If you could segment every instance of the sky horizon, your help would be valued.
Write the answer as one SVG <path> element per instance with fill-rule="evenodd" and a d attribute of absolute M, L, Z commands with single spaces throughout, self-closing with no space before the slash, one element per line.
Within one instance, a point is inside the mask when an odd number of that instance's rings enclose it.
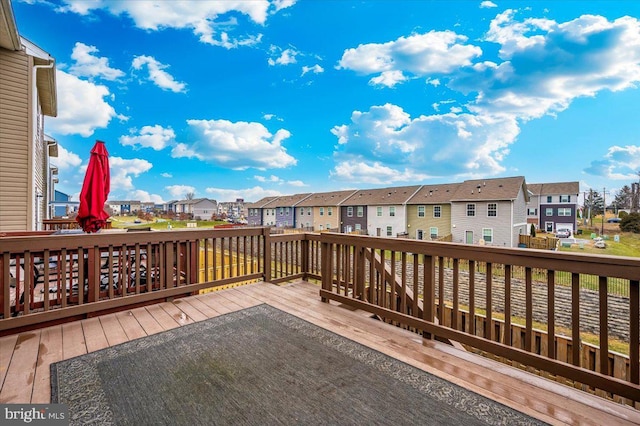
<path fill-rule="evenodd" d="M 77 200 L 91 149 L 97 139 L 105 142 L 111 158 L 111 200 L 170 201 L 191 193 L 220 201 L 254 201 L 267 196 L 379 187 L 462 182 L 467 179 L 524 176 L 528 183 L 579 181 L 581 191 L 606 189 L 608 200 L 623 186 L 638 180 L 640 168 L 640 120 L 637 113 L 640 102 L 640 2 L 624 1 L 549 2 L 543 1 L 304 1 L 294 0 L 208 1 L 12 0 L 18 33 L 56 58 L 58 117 L 45 119 L 45 131 L 59 142 L 59 157 L 51 160 L 59 169 L 58 189 Z"/>

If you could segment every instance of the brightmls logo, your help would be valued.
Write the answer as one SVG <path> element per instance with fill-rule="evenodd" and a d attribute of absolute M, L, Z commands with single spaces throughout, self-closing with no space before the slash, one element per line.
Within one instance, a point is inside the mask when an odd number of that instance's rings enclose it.
<path fill-rule="evenodd" d="M 26 424 L 54 426 L 65 426 L 69 425 L 68 409 L 66 405 L 62 404 L 1 404 L 2 421 L 1 425 L 22 425 Z"/>

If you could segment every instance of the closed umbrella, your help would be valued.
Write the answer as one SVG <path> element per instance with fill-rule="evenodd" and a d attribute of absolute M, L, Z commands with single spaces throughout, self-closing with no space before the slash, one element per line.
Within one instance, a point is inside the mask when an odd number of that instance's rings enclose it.
<path fill-rule="evenodd" d="M 103 209 L 110 190 L 110 176 L 108 154 L 104 142 L 100 141 L 96 141 L 91 153 L 82 188 L 80 195 L 78 214 L 76 220 L 80 225 L 84 231 L 89 233 L 96 232 L 106 226 L 106 221 L 110 215 Z"/>

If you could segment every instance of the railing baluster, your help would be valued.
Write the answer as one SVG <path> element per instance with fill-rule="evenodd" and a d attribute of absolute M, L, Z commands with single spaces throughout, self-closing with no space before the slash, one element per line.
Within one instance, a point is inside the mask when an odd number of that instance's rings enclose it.
<path fill-rule="evenodd" d="M 413 257 L 413 295 L 411 309 L 411 315 L 414 317 L 418 317 L 419 307 L 418 303 L 419 297 L 419 279 L 418 281 L 419 273 L 419 265 L 420 255 L 414 252 Z M 424 264 L 424 258 L 423 261 Z"/>
<path fill-rule="evenodd" d="M 435 258 L 430 255 L 425 255 L 424 260 L 423 289 L 424 289 L 423 314 L 423 319 L 430 323 L 434 323 L 435 319 L 435 314 L 434 310 L 435 304 Z M 429 339 L 432 337 L 430 333 L 423 333 L 424 337 Z"/>
<path fill-rule="evenodd" d="M 400 306 L 400 312 L 407 313 L 407 305 L 406 301 L 407 289 L 407 254 L 404 250 L 401 254 L 401 281 Z M 414 271 L 414 275 L 418 272 Z"/>
<path fill-rule="evenodd" d="M 600 365 L 599 370 L 602 374 L 609 375 L 609 349 L 608 326 L 608 301 L 607 276 L 599 276 L 599 312 L 600 322 L 599 326 L 600 328 L 599 332 L 600 338 Z"/>
<path fill-rule="evenodd" d="M 64 279 L 62 279 L 62 275 L 58 280 L 58 288 L 60 292 L 61 302 L 61 307 L 63 308 L 67 306 L 67 286 L 68 284 L 71 290 L 72 280 L 72 271 L 67 271 L 67 250 L 62 248 L 59 260 L 62 260 L 58 264 L 60 269 L 64 275 Z M 69 264 L 72 265 L 72 260 Z M 70 266 L 71 270 L 73 268 Z M 67 276 L 69 277 L 67 280 Z"/>
<path fill-rule="evenodd" d="M 48 311 L 50 307 L 50 293 L 49 289 L 50 283 L 50 251 L 46 248 L 43 253 L 44 268 L 43 269 L 43 281 L 44 311 Z"/>
<path fill-rule="evenodd" d="M 485 334 L 485 338 L 491 340 L 495 340 L 493 322 L 492 284 L 493 276 L 492 263 L 487 262 L 485 267 L 486 287 L 486 313 Z"/>
<path fill-rule="evenodd" d="M 512 346 L 513 342 L 512 341 L 511 318 L 511 279 L 512 269 L 511 265 L 506 264 L 504 269 L 505 279 L 505 299 L 504 303 L 505 309 L 505 336 L 504 343 L 507 345 Z"/>
<path fill-rule="evenodd" d="M 392 250 L 390 253 L 391 263 L 391 267 L 389 287 L 390 309 L 397 311 L 396 282 L 396 252 Z"/>
<path fill-rule="evenodd" d="M 24 286 L 23 293 L 24 297 L 23 306 L 23 311 L 25 315 L 30 314 L 31 296 L 33 284 L 33 278 L 32 257 L 29 250 L 24 252 Z M 16 291 L 16 299 L 20 296 Z M 18 267 L 19 265 L 15 266 Z"/>
<path fill-rule="evenodd" d="M 468 332 L 474 336 L 476 332 L 475 307 L 475 260 L 469 260 L 469 309 Z"/>
<path fill-rule="evenodd" d="M 530 352 L 532 351 L 533 339 L 533 334 L 532 330 L 533 326 L 533 302 L 532 279 L 532 269 L 529 267 L 525 267 L 525 320 L 526 324 L 525 333 L 525 347 L 524 349 Z"/>
<path fill-rule="evenodd" d="M 451 328 L 458 329 L 459 302 L 459 267 L 460 269 L 459 259 L 455 258 L 453 262 L 453 272 L 452 295 L 452 305 L 453 303 L 452 311 Z"/>
<path fill-rule="evenodd" d="M 547 272 L 547 355 L 549 358 L 556 359 L 555 340 L 555 287 L 556 283 L 555 276 L 555 271 L 549 269 Z"/>
<path fill-rule="evenodd" d="M 11 282 L 10 267 L 10 255 L 8 252 L 4 252 L 2 259 L 2 265 L 0 266 L 0 270 L 2 273 L 2 280 L 4 284 L 2 290 L 2 310 L 3 318 L 6 319 L 11 317 L 11 313 L 10 310 L 11 306 L 10 293 L 10 287 L 9 283 Z"/>
<path fill-rule="evenodd" d="M 580 323 L 580 275 L 577 273 L 572 273 L 572 310 L 571 314 L 572 320 L 572 364 L 576 366 L 581 366 L 580 354 L 581 350 Z"/>
<path fill-rule="evenodd" d="M 629 285 L 630 315 L 629 319 L 630 323 L 630 337 L 629 341 L 630 347 L 629 353 L 630 367 L 630 381 L 635 384 L 640 384 L 640 281 L 636 280 L 630 280 Z"/>
<path fill-rule="evenodd" d="M 444 299 L 444 268 L 444 257 L 440 256 L 438 258 L 438 307 L 438 319 L 440 325 L 444 325 L 445 312 Z M 426 302 L 425 303 L 424 309 L 426 309 Z M 425 274 L 428 272 L 425 269 Z M 426 301 L 426 296 L 424 296 L 425 300 Z M 426 261 L 426 256 L 425 258 L 425 263 Z M 426 262 L 425 264 L 425 268 L 426 268 Z"/>

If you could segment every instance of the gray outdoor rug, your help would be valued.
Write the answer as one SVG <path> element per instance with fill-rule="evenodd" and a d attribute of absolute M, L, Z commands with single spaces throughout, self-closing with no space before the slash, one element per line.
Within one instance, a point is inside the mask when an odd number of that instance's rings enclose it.
<path fill-rule="evenodd" d="M 260 305 L 119 345 L 51 365 L 52 402 L 68 404 L 72 424 L 165 425 L 261 425 L 282 424 L 371 425 L 376 424 L 405 425 L 543 424 L 530 417 L 371 349 L 267 305 Z"/>

